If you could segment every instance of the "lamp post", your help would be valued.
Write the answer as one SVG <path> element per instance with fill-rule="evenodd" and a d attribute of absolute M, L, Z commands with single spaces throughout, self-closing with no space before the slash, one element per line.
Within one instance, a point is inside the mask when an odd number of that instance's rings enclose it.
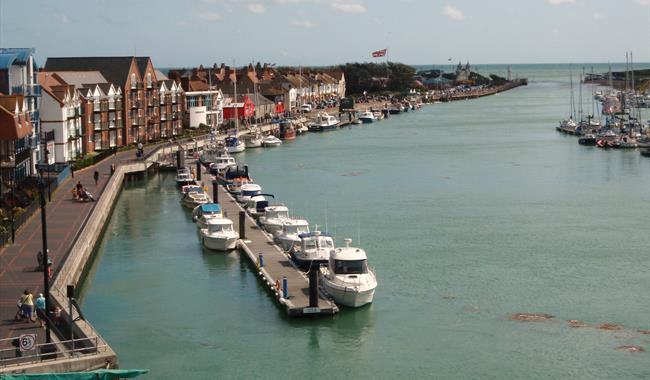
<path fill-rule="evenodd" d="M 48 266 L 49 260 L 48 256 L 47 235 L 46 212 L 45 189 L 45 185 L 42 176 L 39 182 L 41 217 L 42 241 L 43 263 L 43 278 L 44 290 L 45 306 L 46 316 L 50 308 L 50 288 L 48 272 Z M 46 326 L 46 343 L 51 343 L 51 338 L 50 319 L 49 316 L 45 318 Z"/>
<path fill-rule="evenodd" d="M 13 171 L 10 175 L 11 195 L 11 214 L 10 212 L 11 218 L 11 232 L 12 244 L 16 243 L 15 242 L 15 217 L 14 213 L 15 195 L 15 191 L 14 174 Z"/>

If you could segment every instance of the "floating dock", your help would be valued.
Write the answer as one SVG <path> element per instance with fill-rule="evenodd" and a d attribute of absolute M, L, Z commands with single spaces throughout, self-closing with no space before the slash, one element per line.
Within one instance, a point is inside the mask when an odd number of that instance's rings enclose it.
<path fill-rule="evenodd" d="M 338 306 L 324 294 L 321 289 L 317 288 L 317 305 L 310 301 L 310 282 L 308 276 L 295 265 L 281 248 L 274 243 L 272 237 L 258 226 L 256 222 L 222 186 L 213 181 L 213 177 L 201 167 L 202 184 L 208 188 L 208 194 L 217 199 L 226 217 L 232 220 L 234 228 L 240 232 L 239 246 L 254 267 L 260 279 L 273 295 L 278 302 L 285 308 L 288 316 L 293 317 L 333 315 L 339 311 Z M 214 192 L 214 185 L 217 185 L 217 193 Z M 243 232 L 240 226 L 243 221 Z"/>

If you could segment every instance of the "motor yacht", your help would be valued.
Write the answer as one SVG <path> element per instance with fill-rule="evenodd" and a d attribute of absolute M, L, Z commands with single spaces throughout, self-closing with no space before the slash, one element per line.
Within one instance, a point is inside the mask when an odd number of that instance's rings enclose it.
<path fill-rule="evenodd" d="M 228 155 L 223 155 L 225 156 L 216 157 L 214 162 L 209 165 L 209 170 L 211 174 L 216 175 L 221 175 L 230 167 L 236 167 L 237 165 L 235 160 L 232 156 Z"/>
<path fill-rule="evenodd" d="M 240 191 L 236 196 L 237 201 L 241 203 L 246 203 L 251 197 L 256 196 L 261 194 L 262 190 L 261 186 L 255 183 L 249 183 L 241 184 Z"/>
<path fill-rule="evenodd" d="M 210 203 L 210 200 L 203 190 L 199 186 L 198 189 L 190 189 L 186 191 L 181 199 L 181 202 L 183 206 L 193 210 L 196 207 L 200 205 Z"/>
<path fill-rule="evenodd" d="M 277 137 L 273 135 L 269 135 L 265 137 L 264 136 L 263 145 L 266 147 L 274 147 L 279 146 L 282 144 L 282 140 Z"/>
<path fill-rule="evenodd" d="M 360 120 L 364 123 L 371 123 L 375 121 L 376 121 L 376 117 L 374 115 L 370 110 L 366 110 L 360 114 L 359 119 Z"/>
<path fill-rule="evenodd" d="M 176 180 L 176 184 L 180 187 L 192 184 L 196 183 L 195 182 L 194 178 L 192 175 L 191 171 L 187 168 L 179 168 L 177 171 Z"/>
<path fill-rule="evenodd" d="M 255 218 L 257 218 L 265 213 L 265 208 L 269 205 L 268 200 L 262 195 L 257 195 L 249 198 L 246 202 L 244 206 L 248 214 Z"/>
<path fill-rule="evenodd" d="M 244 143 L 246 148 L 253 148 L 262 147 L 263 145 L 263 137 L 261 133 L 259 132 L 254 132 L 243 137 Z"/>
<path fill-rule="evenodd" d="M 226 190 L 230 193 L 235 197 L 236 197 L 241 193 L 242 187 L 243 186 L 251 182 L 250 178 L 246 177 L 236 177 L 232 179 L 232 180 L 225 184 L 225 186 Z"/>
<path fill-rule="evenodd" d="M 360 248 L 350 247 L 351 239 L 345 239 L 346 247 L 341 248 L 337 248 L 331 251 L 327 266 L 320 268 L 320 281 L 324 289 L 334 300 L 337 304 L 352 307 L 359 307 L 372 302 L 377 284 L 376 276 L 374 272 L 367 264 L 367 257 L 365 251 Z"/>
<path fill-rule="evenodd" d="M 325 112 L 319 112 L 314 120 L 310 123 L 308 127 L 309 131 L 322 131 L 327 130 L 334 129 L 338 128 L 339 120 Z"/>
<path fill-rule="evenodd" d="M 291 219 L 289 215 L 289 211 L 287 207 L 283 205 L 274 205 L 265 207 L 264 214 L 259 216 L 258 220 L 261 226 L 268 232 L 272 234 L 281 229 L 284 222 Z"/>
<path fill-rule="evenodd" d="M 334 242 L 332 237 L 327 234 L 323 234 L 319 231 L 314 231 L 314 232 L 299 234 L 300 243 L 290 252 L 295 263 L 300 267 L 304 269 L 309 269 L 312 264 L 312 262 L 318 264 L 325 264 L 329 261 L 330 253 L 334 248 Z"/>
<path fill-rule="evenodd" d="M 211 250 L 224 251 L 235 249 L 240 235 L 234 230 L 232 220 L 225 218 L 215 218 L 207 221 L 207 226 L 204 228 L 197 228 L 200 240 L 203 246 Z"/>
<path fill-rule="evenodd" d="M 199 227 L 203 228 L 207 227 L 208 220 L 224 217 L 220 205 L 216 203 L 205 203 L 207 204 L 202 204 L 194 208 L 192 212 L 192 219 L 196 222 Z"/>
<path fill-rule="evenodd" d="M 244 151 L 246 147 L 244 142 L 238 138 L 234 136 L 230 136 L 225 139 L 225 143 L 226 149 L 229 153 L 237 153 L 242 152 Z"/>
<path fill-rule="evenodd" d="M 300 243 L 299 234 L 309 233 L 309 226 L 307 220 L 301 219 L 291 219 L 283 222 L 280 230 L 277 231 L 274 235 L 274 241 L 285 251 L 291 251 L 294 247 Z"/>

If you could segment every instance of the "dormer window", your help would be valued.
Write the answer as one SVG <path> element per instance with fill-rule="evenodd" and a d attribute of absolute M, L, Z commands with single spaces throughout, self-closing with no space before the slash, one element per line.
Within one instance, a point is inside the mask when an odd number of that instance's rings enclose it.
<path fill-rule="evenodd" d="M 131 89 L 136 89 L 137 85 L 137 80 L 136 75 L 137 74 L 133 73 L 131 75 Z"/>
<path fill-rule="evenodd" d="M 147 83 L 147 87 L 150 88 L 152 87 L 152 77 L 151 73 L 147 73 L 147 78 L 146 76 Z"/>

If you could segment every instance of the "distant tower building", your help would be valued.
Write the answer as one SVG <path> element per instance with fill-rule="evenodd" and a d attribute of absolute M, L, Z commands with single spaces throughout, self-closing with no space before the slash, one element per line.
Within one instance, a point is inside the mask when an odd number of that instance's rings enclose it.
<path fill-rule="evenodd" d="M 510 81 L 511 81 L 511 66 L 508 66 L 507 75 L 507 80 Z"/>
<path fill-rule="evenodd" d="M 459 60 L 459 62 L 456 71 L 456 83 L 460 83 L 468 81 L 470 78 L 471 68 L 468 60 L 464 68 Z"/>

